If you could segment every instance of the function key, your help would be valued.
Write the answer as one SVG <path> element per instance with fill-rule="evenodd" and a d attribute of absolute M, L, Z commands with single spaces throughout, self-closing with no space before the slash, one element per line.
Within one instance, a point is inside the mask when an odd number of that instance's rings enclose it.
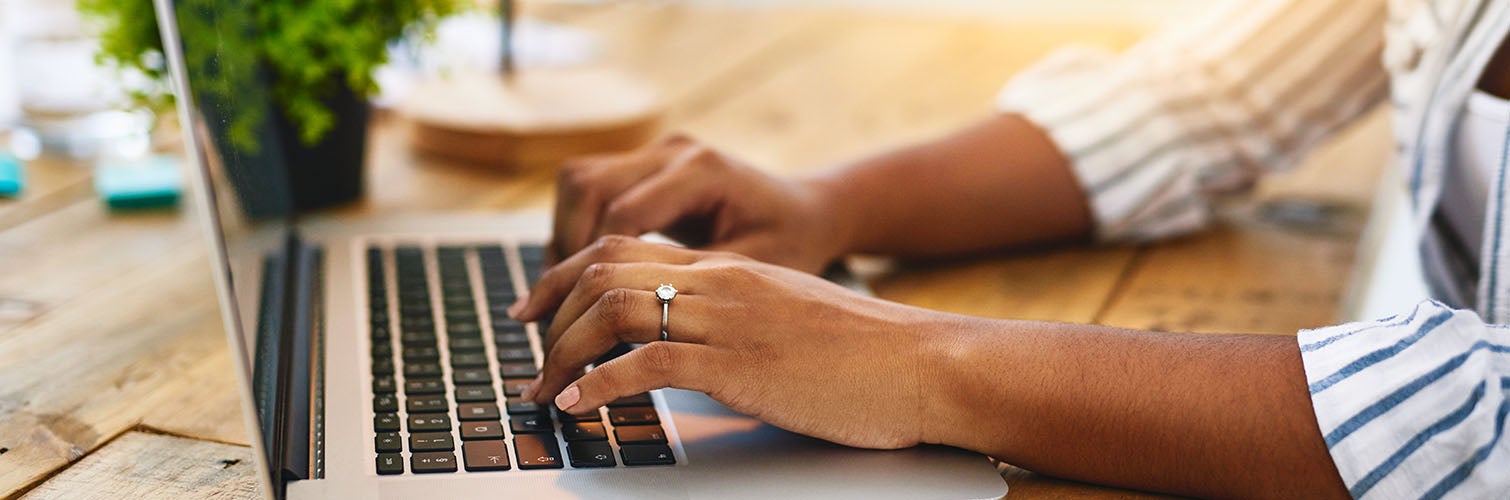
<path fill-rule="evenodd" d="M 466 442 L 462 445 L 466 470 L 471 471 L 509 470 L 510 466 L 505 442 L 500 440 Z"/>
<path fill-rule="evenodd" d="M 455 472 L 457 469 L 455 457 L 454 453 L 447 451 L 442 451 L 438 452 L 431 452 L 413 453 L 411 461 L 411 467 L 414 473 L 440 473 Z"/>
<path fill-rule="evenodd" d="M 548 434 L 521 434 L 514 437 L 516 455 L 521 469 L 561 468 L 563 466 L 559 448 L 554 435 Z"/>
<path fill-rule="evenodd" d="M 675 458 L 669 446 L 665 445 L 622 445 L 619 449 L 625 465 L 633 466 L 644 465 L 667 465 L 675 463 Z"/>
<path fill-rule="evenodd" d="M 580 468 L 599 467 L 612 467 L 616 465 L 611 446 L 605 441 L 580 441 L 578 442 L 568 442 L 567 447 L 568 454 L 572 466 Z"/>
<path fill-rule="evenodd" d="M 389 475 L 402 474 L 404 471 L 403 460 L 401 455 L 397 453 L 381 453 L 376 458 L 376 465 L 377 473 L 381 475 Z"/>
<path fill-rule="evenodd" d="M 658 416 L 654 408 L 650 407 L 622 407 L 609 409 L 609 422 L 616 426 L 627 425 L 659 424 Z"/>

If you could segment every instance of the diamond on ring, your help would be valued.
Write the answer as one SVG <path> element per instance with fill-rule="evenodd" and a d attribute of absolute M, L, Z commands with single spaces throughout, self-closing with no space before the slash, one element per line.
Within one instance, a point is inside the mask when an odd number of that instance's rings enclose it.
<path fill-rule="evenodd" d="M 676 296 L 678 291 L 670 284 L 662 284 L 654 291 L 658 299 L 664 302 L 668 302 Z"/>

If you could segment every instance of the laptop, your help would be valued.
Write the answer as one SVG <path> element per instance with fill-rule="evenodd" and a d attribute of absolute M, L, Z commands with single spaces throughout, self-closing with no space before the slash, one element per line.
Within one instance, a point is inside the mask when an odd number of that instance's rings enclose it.
<path fill-rule="evenodd" d="M 189 154 L 197 214 L 205 223 L 243 413 L 264 496 L 278 499 L 341 498 L 999 498 L 1007 487 L 986 457 L 957 449 L 929 446 L 889 451 L 854 449 L 790 433 L 733 411 L 700 393 L 666 389 L 620 399 L 590 417 L 576 417 L 520 400 L 518 394 L 540 366 L 542 325 L 514 322 L 502 312 L 540 276 L 549 221 L 545 213 L 424 215 L 369 220 L 305 214 L 294 211 L 284 166 L 269 153 L 275 142 L 247 145 L 225 130 L 228 116 L 270 110 L 264 86 L 217 56 L 231 46 L 214 33 L 247 32 L 213 11 L 154 0 Z M 197 39 L 187 41 L 178 36 L 182 21 L 195 22 Z M 185 67 L 185 52 L 207 57 Z M 623 345 L 605 359 L 632 348 Z"/>

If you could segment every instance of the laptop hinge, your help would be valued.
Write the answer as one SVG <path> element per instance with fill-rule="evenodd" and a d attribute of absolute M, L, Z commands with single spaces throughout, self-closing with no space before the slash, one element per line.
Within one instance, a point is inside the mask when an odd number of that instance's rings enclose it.
<path fill-rule="evenodd" d="M 269 451 L 273 462 L 271 469 L 277 476 L 277 496 L 281 498 L 285 483 L 313 477 L 312 450 L 313 383 L 320 317 L 318 311 L 322 303 L 319 288 L 322 255 L 319 248 L 307 243 L 291 230 L 282 249 L 281 312 L 278 318 L 278 377 Z"/>

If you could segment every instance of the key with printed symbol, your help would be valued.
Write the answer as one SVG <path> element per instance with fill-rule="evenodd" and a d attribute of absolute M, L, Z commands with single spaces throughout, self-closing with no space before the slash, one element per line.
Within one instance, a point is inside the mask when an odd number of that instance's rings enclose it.
<path fill-rule="evenodd" d="M 443 381 L 438 379 L 427 379 L 425 380 L 406 380 L 404 384 L 405 388 L 405 394 L 410 396 L 440 394 L 444 393 L 445 385 Z"/>
<path fill-rule="evenodd" d="M 414 433 L 409 436 L 409 442 L 411 451 L 417 452 L 432 451 L 449 451 L 454 449 L 454 442 L 451 434 L 447 432 L 431 432 L 427 433 Z"/>
<path fill-rule="evenodd" d="M 451 427 L 451 422 L 449 416 L 444 414 L 426 414 L 424 415 L 410 415 L 408 419 L 409 426 L 408 431 L 412 433 L 415 432 L 440 431 L 449 431 Z"/>
<path fill-rule="evenodd" d="M 533 351 L 527 347 L 501 347 L 497 349 L 497 359 L 501 362 L 532 362 L 534 359 Z"/>
<path fill-rule="evenodd" d="M 541 413 L 543 410 L 540 405 L 534 402 L 515 397 L 509 397 L 506 402 L 506 411 L 511 415 L 521 415 Z"/>
<path fill-rule="evenodd" d="M 562 468 L 563 466 L 558 445 L 554 435 L 548 434 L 521 434 L 514 437 L 516 455 L 521 469 L 531 469 Z"/>
<path fill-rule="evenodd" d="M 476 368 L 478 369 L 460 369 L 453 371 L 453 382 L 458 385 L 479 384 L 489 384 L 491 381 L 491 375 L 487 369 Z"/>
<path fill-rule="evenodd" d="M 615 427 L 614 432 L 616 439 L 621 445 L 630 444 L 663 444 L 667 442 L 665 434 L 661 427 L 657 425 L 646 425 L 642 426 L 621 426 Z"/>
<path fill-rule="evenodd" d="M 504 435 L 502 424 L 496 421 L 479 421 L 475 422 L 466 422 L 461 425 L 461 437 L 465 441 L 488 439 L 502 439 Z"/>
<path fill-rule="evenodd" d="M 538 414 L 532 415 L 518 415 L 509 417 L 511 430 L 516 434 L 535 433 L 550 433 L 554 431 L 553 423 L 548 415 Z"/>
<path fill-rule="evenodd" d="M 503 386 L 505 395 L 511 397 L 517 397 L 521 395 L 522 391 L 532 383 L 533 379 L 527 378 L 521 378 L 509 379 L 507 378 L 503 380 Z"/>
<path fill-rule="evenodd" d="M 487 367 L 488 361 L 485 353 L 478 352 L 470 353 L 459 353 L 451 355 L 451 366 L 454 368 L 470 368 Z"/>
<path fill-rule="evenodd" d="M 471 441 L 463 444 L 463 451 L 466 471 L 482 471 L 507 470 L 511 467 L 505 443 L 501 440 L 490 440 L 486 441 Z"/>
<path fill-rule="evenodd" d="M 534 364 L 529 362 L 508 362 L 500 364 L 500 376 L 506 378 L 531 378 L 535 377 L 539 374 L 538 370 Z"/>
<path fill-rule="evenodd" d="M 402 437 L 396 432 L 383 432 L 374 437 L 374 446 L 376 451 L 380 453 L 391 452 L 402 452 Z"/>
<path fill-rule="evenodd" d="M 667 465 L 675 463 L 675 458 L 669 446 L 665 445 L 621 445 L 620 453 L 625 465 L 633 466 L 640 465 Z"/>
<path fill-rule="evenodd" d="M 447 400 L 442 396 L 416 396 L 409 398 L 406 402 L 406 408 L 408 412 L 412 414 L 419 413 L 433 413 L 444 412 L 449 409 Z"/>
<path fill-rule="evenodd" d="M 394 453 L 381 453 L 376 458 L 377 473 L 381 475 L 389 475 L 402 474 L 404 470 L 402 454 Z"/>
<path fill-rule="evenodd" d="M 636 395 L 628 396 L 612 401 L 607 404 L 608 408 L 629 407 L 637 407 L 652 406 L 652 399 L 648 393 L 641 393 Z"/>
<path fill-rule="evenodd" d="M 382 413 L 374 416 L 374 430 L 378 432 L 394 432 L 399 431 L 401 426 L 399 416 L 393 413 Z"/>
<path fill-rule="evenodd" d="M 464 421 L 473 420 L 498 420 L 500 416 L 497 406 L 491 403 L 467 403 L 459 405 L 458 410 L 459 419 Z"/>
<path fill-rule="evenodd" d="M 374 378 L 372 385 L 372 391 L 376 394 L 391 394 L 395 392 L 396 384 L 394 379 L 390 376 L 384 376 L 386 377 Z"/>
<path fill-rule="evenodd" d="M 569 442 L 580 441 L 607 441 L 607 435 L 605 429 L 601 423 L 585 422 L 580 422 L 576 423 L 563 423 L 562 428 L 562 434 L 565 440 Z"/>
<path fill-rule="evenodd" d="M 632 425 L 655 424 L 659 423 L 658 415 L 653 407 L 620 407 L 620 408 L 609 408 L 609 422 L 616 426 L 623 425 Z"/>
<path fill-rule="evenodd" d="M 482 385 L 470 385 L 466 386 L 460 386 L 456 389 L 455 394 L 456 401 L 460 403 L 481 402 L 491 402 L 495 400 L 495 395 L 491 387 Z"/>
<path fill-rule="evenodd" d="M 396 398 L 392 394 L 388 395 L 382 395 L 374 397 L 373 402 L 373 411 L 379 413 L 396 412 L 398 408 L 398 403 Z"/>
<path fill-rule="evenodd" d="M 414 453 L 411 458 L 411 469 L 416 473 L 437 473 L 456 472 L 457 468 L 455 456 L 454 452 L 444 451 L 438 452 L 428 452 Z"/>
<path fill-rule="evenodd" d="M 601 467 L 612 467 L 616 465 L 611 446 L 605 441 L 581 441 L 577 442 L 568 442 L 567 450 L 571 465 L 578 468 Z"/>

